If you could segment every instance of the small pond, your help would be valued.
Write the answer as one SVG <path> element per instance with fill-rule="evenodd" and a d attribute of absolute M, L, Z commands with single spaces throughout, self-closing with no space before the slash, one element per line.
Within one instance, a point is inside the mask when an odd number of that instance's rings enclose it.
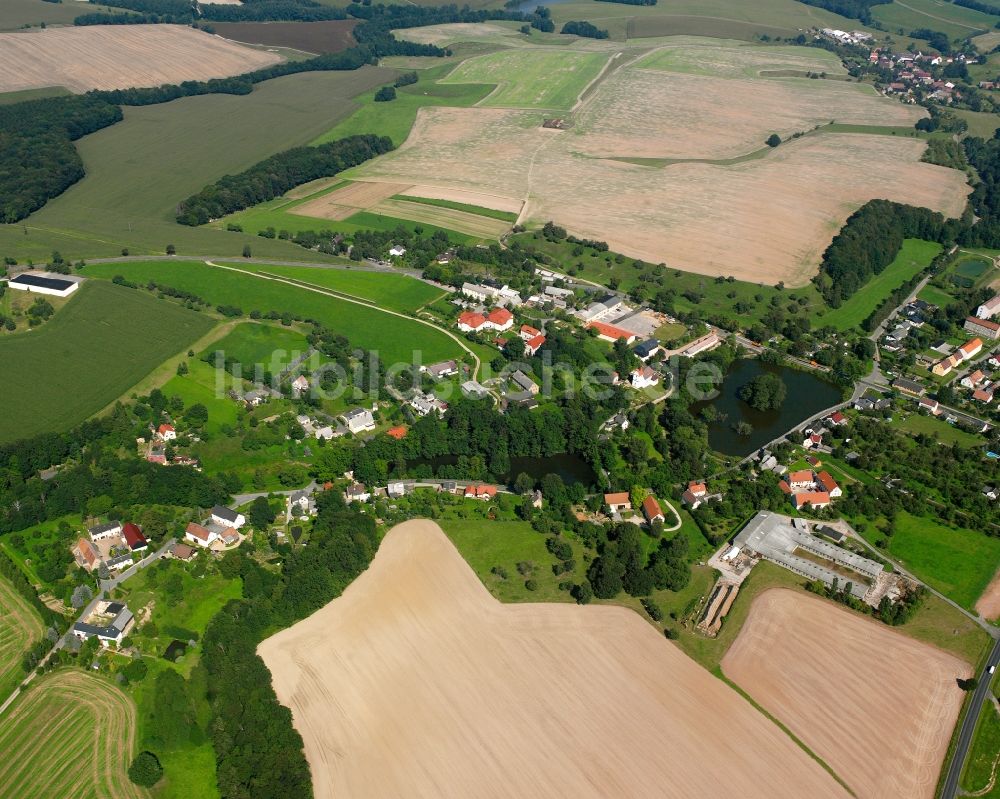
<path fill-rule="evenodd" d="M 171 662 L 175 661 L 180 657 L 184 655 L 187 648 L 187 642 L 175 639 L 173 639 L 164 652 L 163 657 Z"/>

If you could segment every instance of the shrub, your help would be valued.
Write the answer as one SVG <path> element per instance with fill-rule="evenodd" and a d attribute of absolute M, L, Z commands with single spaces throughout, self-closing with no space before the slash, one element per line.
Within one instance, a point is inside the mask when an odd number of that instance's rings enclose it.
<path fill-rule="evenodd" d="M 152 787 L 162 778 L 163 769 L 156 755 L 148 751 L 143 751 L 136 756 L 128 770 L 129 777 L 133 783 L 145 787 Z"/>

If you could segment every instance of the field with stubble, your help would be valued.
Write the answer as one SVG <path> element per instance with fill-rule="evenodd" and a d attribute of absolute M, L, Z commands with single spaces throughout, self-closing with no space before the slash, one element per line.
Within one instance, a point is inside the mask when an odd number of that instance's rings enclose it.
<path fill-rule="evenodd" d="M 6 696 L 15 686 L 24 673 L 21 664 L 21 660 L 26 651 L 41 638 L 44 630 L 40 616 L 17 591 L 9 580 L 0 575 L 0 696 Z"/>
<path fill-rule="evenodd" d="M 738 796 L 751 799 L 848 797 L 844 789 L 777 727 L 731 689 L 688 658 L 633 612 L 619 607 L 533 604 L 501 605 L 488 592 L 436 523 L 410 520 L 389 532 L 371 566 L 338 598 L 307 619 L 263 641 L 258 650 L 271 671 L 278 698 L 292 709 L 312 772 L 316 796 L 436 797 L 652 797 Z"/>
<path fill-rule="evenodd" d="M 5 56 L 0 62 L 0 93 L 52 86 L 63 86 L 74 91 L 158 86 L 162 84 L 232 76 L 270 65 L 282 60 L 277 55 L 248 47 L 180 25 L 119 25 L 54 28 L 0 34 L 0 50 Z"/>
<path fill-rule="evenodd" d="M 891 797 L 931 799 L 964 695 L 955 680 L 972 674 L 970 665 L 950 654 L 907 637 L 886 626 L 818 598 L 776 588 L 756 598 L 742 631 L 721 662 L 724 673 L 831 766 L 860 799 Z"/>
<path fill-rule="evenodd" d="M 771 48 L 701 39 L 680 39 L 641 56 L 613 59 L 569 116 L 567 130 L 543 129 L 544 112 L 527 108 L 488 108 L 499 97 L 523 97 L 540 56 L 523 48 L 465 61 L 447 80 L 501 80 L 500 88 L 474 108 L 423 107 L 403 147 L 352 170 L 350 178 L 413 185 L 408 194 L 478 193 L 524 202 L 519 222 L 531 225 L 553 220 L 577 236 L 606 241 L 612 250 L 654 263 L 708 275 L 729 275 L 756 283 L 803 285 L 815 274 L 821 255 L 851 213 L 870 199 L 881 198 L 929 207 L 953 217 L 961 213 L 969 190 L 962 172 L 920 162 L 926 142 L 910 133 L 924 111 L 880 96 L 870 87 L 837 79 L 808 79 L 810 73 L 842 78 L 843 69 L 825 53 L 791 47 Z M 764 143 L 775 132 L 785 141 L 774 149 Z M 502 54 L 504 71 L 489 69 Z"/>
<path fill-rule="evenodd" d="M 136 714 L 134 703 L 128 696 L 105 680 L 78 670 L 63 670 L 44 677 L 34 683 L 28 693 L 18 698 L 0 722 L 0 749 L 4 754 L 0 767 L 0 797 L 99 797 L 103 799 L 142 799 L 150 794 L 129 780 L 126 770 L 134 754 Z"/>

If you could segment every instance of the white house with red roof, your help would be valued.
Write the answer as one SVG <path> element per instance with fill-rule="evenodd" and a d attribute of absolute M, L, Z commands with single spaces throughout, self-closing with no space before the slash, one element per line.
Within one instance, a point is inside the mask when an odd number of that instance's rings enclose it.
<path fill-rule="evenodd" d="M 847 418 L 841 411 L 837 411 L 829 416 L 827 421 L 834 426 L 839 426 L 847 423 Z"/>
<path fill-rule="evenodd" d="M 546 337 L 544 335 L 540 334 L 530 339 L 525 341 L 525 352 L 532 356 L 536 355 L 539 349 L 543 346 L 546 341 Z"/>
<path fill-rule="evenodd" d="M 520 326 L 519 337 L 526 342 L 536 337 L 541 334 L 541 331 L 531 326 L 525 324 Z"/>
<path fill-rule="evenodd" d="M 644 365 L 632 371 L 630 377 L 631 386 L 636 389 L 642 389 L 648 387 L 657 385 L 660 380 L 658 373 L 649 366 Z"/>
<path fill-rule="evenodd" d="M 466 311 L 459 315 L 457 323 L 458 329 L 463 332 L 480 332 L 486 330 L 493 330 L 501 332 L 508 330 L 513 326 L 513 314 L 505 308 L 495 308 L 487 314 L 471 311 Z"/>
<path fill-rule="evenodd" d="M 176 440 L 177 436 L 175 428 L 170 424 L 163 423 L 159 426 L 156 433 L 156 436 L 159 440 L 166 441 Z"/>
<path fill-rule="evenodd" d="M 497 488 L 492 485 L 468 485 L 464 491 L 464 497 L 478 499 L 484 501 L 489 501 L 495 498 L 497 494 Z"/>

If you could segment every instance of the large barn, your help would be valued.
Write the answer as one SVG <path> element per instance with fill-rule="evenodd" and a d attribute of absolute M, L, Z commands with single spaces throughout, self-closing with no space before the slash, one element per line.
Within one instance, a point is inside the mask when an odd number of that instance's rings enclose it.
<path fill-rule="evenodd" d="M 77 290 L 82 280 L 49 273 L 31 273 L 25 272 L 9 280 L 7 284 L 10 288 L 29 292 L 62 297 L 66 297 Z"/>

